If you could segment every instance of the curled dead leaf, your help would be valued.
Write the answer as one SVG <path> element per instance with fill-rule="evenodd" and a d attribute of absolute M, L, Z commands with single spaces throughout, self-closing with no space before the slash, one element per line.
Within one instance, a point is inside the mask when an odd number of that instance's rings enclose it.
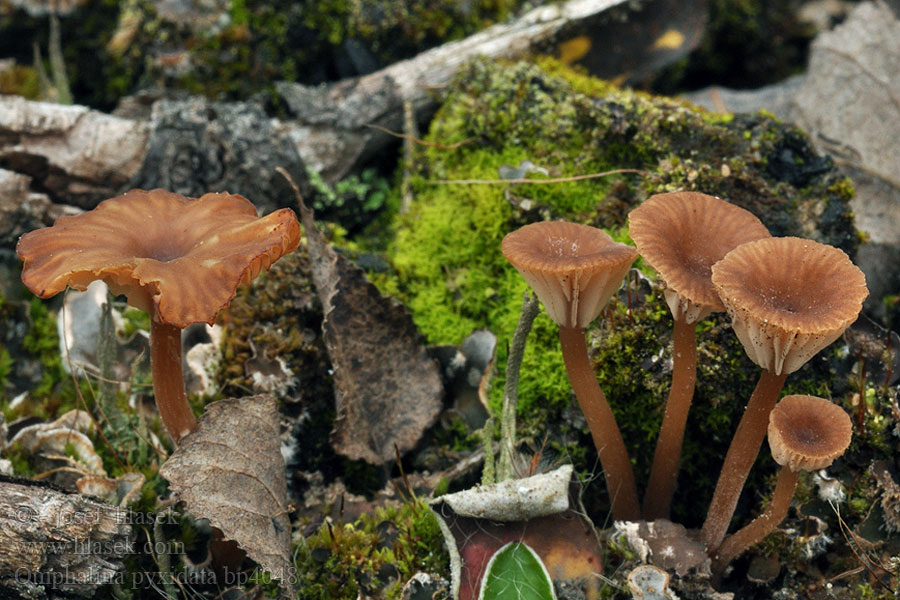
<path fill-rule="evenodd" d="M 337 416 L 331 440 L 335 450 L 351 459 L 361 459 L 376 466 L 396 459 L 395 447 L 402 453 L 414 447 L 425 430 L 434 423 L 442 406 L 443 389 L 437 365 L 427 354 L 419 333 L 408 311 L 396 300 L 383 296 L 358 267 L 335 252 L 315 227 L 312 211 L 300 201 L 300 210 L 305 230 L 315 285 L 322 302 L 325 318 L 323 325 L 325 343 L 333 366 Z"/>
<path fill-rule="evenodd" d="M 224 539 L 233 540 L 263 569 L 277 579 L 288 580 L 291 571 L 290 534 L 291 527 L 287 512 L 287 491 L 284 461 L 279 448 L 279 419 L 275 400 L 270 396 L 225 399 L 208 405 L 196 431 L 184 437 L 175 451 L 159 471 L 170 484 L 171 489 L 195 517 L 208 519 L 213 526 L 221 530 Z"/>

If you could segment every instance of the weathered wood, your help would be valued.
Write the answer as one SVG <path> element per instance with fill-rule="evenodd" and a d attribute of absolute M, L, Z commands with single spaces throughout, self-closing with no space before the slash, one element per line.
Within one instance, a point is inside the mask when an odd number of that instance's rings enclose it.
<path fill-rule="evenodd" d="M 47 191 L 55 202 L 93 208 L 98 200 L 115 194 L 139 169 L 144 159 L 149 133 L 149 123 L 118 118 L 81 106 L 67 106 L 42 102 L 32 102 L 16 96 L 0 96 L 0 167 L 32 178 L 32 191 Z"/>
<path fill-rule="evenodd" d="M 185 101 L 157 100 L 146 119 L 123 118 L 80 107 L 26 101 L 19 97 L 0 96 L 0 167 L 31 178 L 28 191 L 46 193 L 52 202 L 88 208 L 131 187 L 162 187 L 188 195 L 225 190 L 247 196 L 265 211 L 284 204 L 288 191 L 273 168 L 283 166 L 304 189 L 307 169 L 316 172 L 328 182 L 336 182 L 361 163 L 382 151 L 394 138 L 370 125 L 403 130 L 404 104 L 412 107 L 419 119 L 427 118 L 438 104 L 433 91 L 447 84 L 463 63 L 477 56 L 513 59 L 543 47 L 558 33 L 619 5 L 627 4 L 627 0 L 571 0 L 537 8 L 510 22 L 498 24 L 469 37 L 433 49 L 369 75 L 315 87 L 284 82 L 276 86 L 292 114 L 290 120 L 270 119 L 258 103 L 216 103 L 197 98 Z M 6 234 L 14 239 L 21 231 Z"/>
<path fill-rule="evenodd" d="M 626 0 L 571 0 L 567 2 L 539 7 L 508 23 L 497 24 L 467 38 L 437 47 L 368 75 L 317 87 L 285 82 L 276 86 L 299 123 L 290 125 L 301 156 L 310 168 L 321 174 L 326 181 L 338 181 L 355 165 L 377 154 L 391 139 L 389 135 L 368 125 L 377 125 L 397 131 L 403 129 L 403 104 L 409 102 L 420 119 L 431 114 L 437 102 L 434 92 L 447 84 L 461 65 L 478 56 L 508 59 L 520 58 L 545 45 L 559 32 L 626 2 Z"/>
<path fill-rule="evenodd" d="M 31 482 L 18 482 L 0 475 L 0 598 L 13 593 L 26 597 L 41 597 L 49 591 L 89 596 L 100 586 L 114 581 L 123 568 L 122 557 L 131 551 L 131 520 L 128 512 L 114 506 L 94 501 L 82 495 L 65 493 Z"/>

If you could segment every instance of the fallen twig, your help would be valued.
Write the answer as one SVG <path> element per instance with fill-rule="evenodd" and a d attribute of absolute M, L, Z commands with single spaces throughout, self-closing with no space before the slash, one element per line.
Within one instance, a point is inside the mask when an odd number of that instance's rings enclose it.
<path fill-rule="evenodd" d="M 462 184 L 469 185 L 492 184 L 553 184 L 580 181 L 600 178 L 616 174 L 629 173 L 647 175 L 646 171 L 638 169 L 618 169 L 614 170 L 597 173 L 566 177 L 543 179 L 499 179 L 495 180 L 489 179 L 443 180 L 435 180 L 426 182 L 433 185 L 448 184 Z"/>
<path fill-rule="evenodd" d="M 453 144 L 443 144 L 418 138 L 410 134 L 405 134 L 393 131 L 379 125 L 372 124 L 368 124 L 365 126 L 378 130 L 395 137 L 410 141 L 417 144 L 440 149 L 454 149 L 470 143 L 475 140 L 472 138 L 468 138 Z"/>

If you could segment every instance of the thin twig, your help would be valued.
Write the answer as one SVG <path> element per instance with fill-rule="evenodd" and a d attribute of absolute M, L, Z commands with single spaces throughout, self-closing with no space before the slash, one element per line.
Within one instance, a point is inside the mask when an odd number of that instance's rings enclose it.
<path fill-rule="evenodd" d="M 433 185 L 452 184 L 476 185 L 485 184 L 491 184 L 495 185 L 500 184 L 508 185 L 513 184 L 552 184 L 572 182 L 594 179 L 616 174 L 629 173 L 647 175 L 646 171 L 638 169 L 617 169 L 605 172 L 566 177 L 543 179 L 527 179 L 523 178 L 513 179 L 499 179 L 495 180 L 489 179 L 447 180 L 433 180 L 426 182 Z"/>
<path fill-rule="evenodd" d="M 367 124 L 366 126 L 383 132 L 389 135 L 407 140 L 417 144 L 442 149 L 454 149 L 470 143 L 475 140 L 472 138 L 468 138 L 453 144 L 443 144 L 436 142 L 420 139 L 411 134 L 405 134 L 393 131 L 379 125 L 371 124 Z"/>
<path fill-rule="evenodd" d="M 497 473 L 497 481 L 503 481 L 513 478 L 513 468 L 512 461 L 515 450 L 517 393 L 520 370 L 526 342 L 534 320 L 539 313 L 540 307 L 537 297 L 532 293 L 530 297 L 527 293 L 524 298 L 520 316 L 508 351 L 503 404 L 501 415 L 501 429 L 500 458 Z"/>
<path fill-rule="evenodd" d="M 494 421 L 493 417 L 489 417 L 480 431 L 484 461 L 481 483 L 482 486 L 492 485 L 498 481 L 496 477 L 494 448 L 493 445 L 492 434 L 494 427 Z"/>
<path fill-rule="evenodd" d="M 407 213 L 413 201 L 414 196 L 412 184 L 412 175 L 416 162 L 416 147 L 414 142 L 417 134 L 413 103 L 406 100 L 403 104 L 404 127 L 405 131 L 404 140 L 404 149 L 403 172 L 401 186 L 401 204 L 400 213 L 403 214 Z"/>
<path fill-rule="evenodd" d="M 880 585 L 888 591 L 892 591 L 891 587 L 883 581 L 876 572 L 874 567 L 890 573 L 889 569 L 885 569 L 878 561 L 872 559 L 859 543 L 859 537 L 846 523 L 842 517 L 838 508 L 832 501 L 830 504 L 837 517 L 840 530 L 851 551 L 859 562 Z M 858 547 L 860 552 L 856 552 Z M 861 551 L 863 556 L 859 556 Z"/>
<path fill-rule="evenodd" d="M 55 12 L 50 12 L 50 31 L 49 46 L 48 50 L 54 87 L 56 91 L 56 101 L 60 104 L 69 105 L 73 104 L 73 98 L 67 76 L 62 50 L 59 19 Z"/>

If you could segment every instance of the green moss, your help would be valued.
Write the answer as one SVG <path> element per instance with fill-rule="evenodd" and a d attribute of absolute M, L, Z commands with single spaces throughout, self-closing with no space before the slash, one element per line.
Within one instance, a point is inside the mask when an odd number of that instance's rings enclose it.
<path fill-rule="evenodd" d="M 12 371 L 13 362 L 10 354 L 6 348 L 0 343 L 0 394 L 2 394 L 6 386 L 5 386 L 7 379 Z"/>
<path fill-rule="evenodd" d="M 122 333 L 125 338 L 130 338 L 139 331 L 149 331 L 150 327 L 150 317 L 145 311 L 129 306 L 125 308 L 122 314 L 124 322 L 124 328 Z"/>
<path fill-rule="evenodd" d="M 40 99 L 40 85 L 37 70 L 32 67 L 18 66 L 13 67 L 0 70 L 0 94 L 19 95 L 31 100 L 36 100 Z"/>
<path fill-rule="evenodd" d="M 828 188 L 829 192 L 837 195 L 847 201 L 851 200 L 855 195 L 855 189 L 852 180 L 848 177 L 846 177 L 837 181 Z"/>
<path fill-rule="evenodd" d="M 60 351 L 60 342 L 57 330 L 57 319 L 49 309 L 46 302 L 34 297 L 28 304 L 29 327 L 23 339 L 23 349 L 39 361 L 42 368 L 40 382 L 29 391 L 32 399 L 32 414 L 44 418 L 49 418 L 75 407 L 78 394 L 89 398 L 90 388 L 85 380 L 78 381 L 77 385 L 63 367 L 63 358 Z"/>
<path fill-rule="evenodd" d="M 384 507 L 363 515 L 354 523 L 335 523 L 330 520 L 320 526 L 317 532 L 303 540 L 296 551 L 300 596 L 312 600 L 327 600 L 356 599 L 361 594 L 397 598 L 404 583 L 416 572 L 447 572 L 449 561 L 437 520 L 421 499 L 414 498 L 398 507 Z M 391 582 L 384 573 L 394 571 L 398 577 Z"/>
<path fill-rule="evenodd" d="M 30 459 L 31 454 L 25 451 L 17 443 L 7 446 L 4 450 L 3 457 L 11 462 L 14 475 L 18 477 L 33 477 L 36 473 L 33 468 Z"/>

